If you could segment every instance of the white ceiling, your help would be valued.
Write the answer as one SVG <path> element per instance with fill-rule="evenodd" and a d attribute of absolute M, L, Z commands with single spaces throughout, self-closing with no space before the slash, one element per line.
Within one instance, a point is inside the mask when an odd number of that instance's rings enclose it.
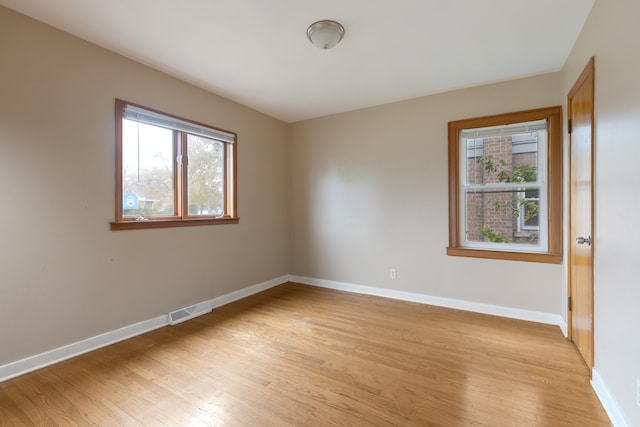
<path fill-rule="evenodd" d="M 180 0 L 0 0 L 3 5 L 94 43 L 274 117 L 291 122 L 472 86 L 557 71 L 562 68 L 595 0 Z M 343 42 L 326 52 L 315 47 L 306 39 L 306 28 L 321 18 L 338 20 L 347 29 Z"/>

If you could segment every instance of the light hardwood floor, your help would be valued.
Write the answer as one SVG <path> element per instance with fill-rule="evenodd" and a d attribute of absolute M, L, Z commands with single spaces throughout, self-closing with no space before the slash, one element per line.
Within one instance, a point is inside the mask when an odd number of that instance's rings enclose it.
<path fill-rule="evenodd" d="M 0 384 L 0 426 L 98 425 L 102 426 L 520 426 L 607 426 L 611 424 L 589 384 L 589 373 L 573 345 L 565 340 L 557 327 L 288 283 L 229 305 L 179 325 L 166 327 Z"/>

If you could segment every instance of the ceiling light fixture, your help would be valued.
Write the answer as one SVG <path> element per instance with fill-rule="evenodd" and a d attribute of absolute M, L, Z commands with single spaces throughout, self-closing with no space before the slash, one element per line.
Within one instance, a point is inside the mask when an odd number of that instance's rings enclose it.
<path fill-rule="evenodd" d="M 339 43 L 343 38 L 345 31 L 344 27 L 337 22 L 330 20 L 324 20 L 313 23 L 307 28 L 307 36 L 311 42 L 317 47 L 321 49 L 330 49 Z"/>

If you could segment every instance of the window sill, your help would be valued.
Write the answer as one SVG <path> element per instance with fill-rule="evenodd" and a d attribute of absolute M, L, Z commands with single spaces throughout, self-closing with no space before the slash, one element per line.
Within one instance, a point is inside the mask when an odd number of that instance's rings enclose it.
<path fill-rule="evenodd" d="M 451 256 L 455 256 L 479 258 L 534 262 L 557 264 L 561 264 L 563 259 L 562 254 L 545 253 L 525 252 L 501 251 L 494 250 L 476 249 L 453 247 L 447 247 L 447 255 Z"/>
<path fill-rule="evenodd" d="M 239 218 L 203 218 L 199 219 L 179 219 L 153 220 L 135 221 L 137 220 L 112 222 L 110 224 L 112 231 L 127 230 L 161 228 L 187 227 L 192 226 L 220 225 L 225 224 L 235 224 L 239 223 Z"/>

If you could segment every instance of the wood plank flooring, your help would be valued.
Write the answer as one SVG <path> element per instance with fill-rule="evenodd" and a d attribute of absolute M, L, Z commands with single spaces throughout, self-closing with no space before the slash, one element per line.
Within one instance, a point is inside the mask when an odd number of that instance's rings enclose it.
<path fill-rule="evenodd" d="M 0 384 L 0 426 L 462 426 L 611 426 L 589 383 L 589 373 L 573 345 L 565 340 L 557 327 L 288 283 L 226 306 L 180 325 L 166 327 Z"/>

